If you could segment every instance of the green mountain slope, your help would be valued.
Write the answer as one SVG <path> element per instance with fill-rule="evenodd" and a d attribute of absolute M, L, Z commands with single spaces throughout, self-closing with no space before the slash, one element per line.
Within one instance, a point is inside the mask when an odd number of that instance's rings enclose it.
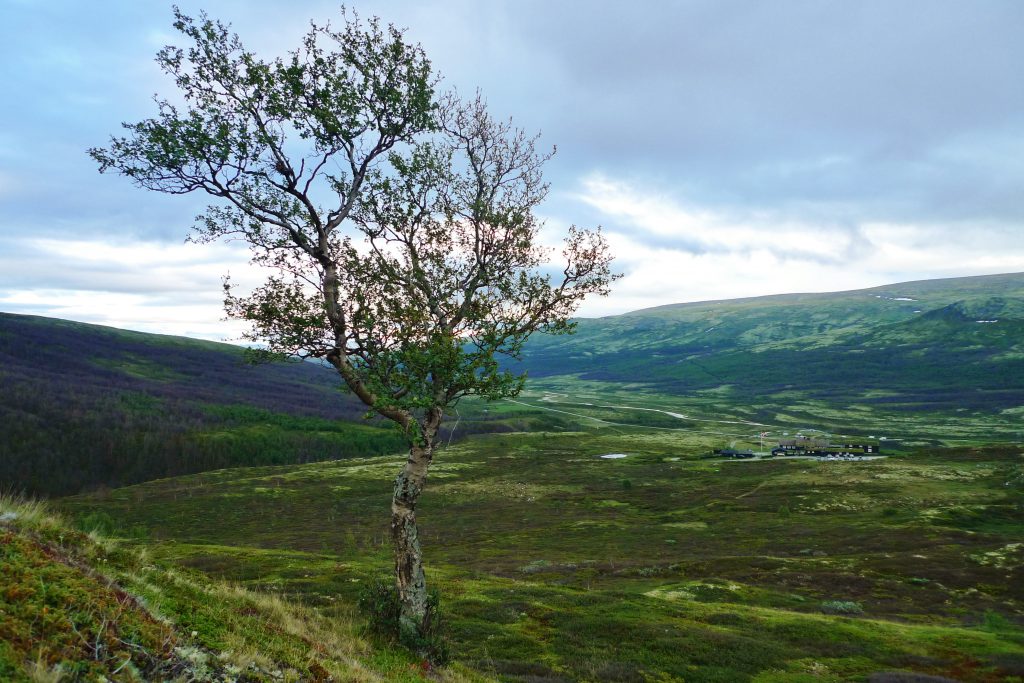
<path fill-rule="evenodd" d="M 65 494 L 99 486 L 116 486 L 155 478 L 228 466 L 312 461 L 358 454 L 391 452 L 403 446 L 395 431 L 361 422 L 362 406 L 339 390 L 334 374 L 307 362 L 254 366 L 246 364 L 240 347 L 176 337 L 140 333 L 41 317 L 0 314 L 0 481 L 6 487 L 41 494 Z"/>
<path fill-rule="evenodd" d="M 523 364 L 534 378 L 574 374 L 583 379 L 640 384 L 668 395 L 725 387 L 735 399 L 763 401 L 776 394 L 783 405 L 797 392 L 807 398 L 826 400 L 837 405 L 859 402 L 893 405 L 902 410 L 969 410 L 994 411 L 1024 405 L 1024 274 L 1001 275 L 913 282 L 839 293 L 786 295 L 664 306 L 606 318 L 579 320 L 578 334 L 570 337 L 537 337 L 528 345 Z"/>

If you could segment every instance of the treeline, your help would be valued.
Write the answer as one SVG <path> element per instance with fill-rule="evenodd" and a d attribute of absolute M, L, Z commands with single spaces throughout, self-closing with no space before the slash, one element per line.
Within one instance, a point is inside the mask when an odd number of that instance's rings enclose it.
<path fill-rule="evenodd" d="M 252 366 L 245 363 L 240 349 L 228 345 L 123 331 L 44 318 L 0 314 L 0 489 L 54 496 L 225 467 L 292 463 L 397 452 L 406 448 L 401 435 L 387 424 L 362 422 L 363 407 L 339 390 L 337 378 L 327 369 L 306 363 Z"/>
<path fill-rule="evenodd" d="M 236 414 L 222 412 L 225 407 L 154 397 L 132 392 L 114 392 L 102 398 L 74 392 L 41 392 L 37 384 L 5 382 L 0 411 L 0 479 L 4 487 L 37 495 L 60 496 L 103 487 L 115 487 L 153 479 L 228 467 L 294 463 L 398 452 L 405 447 L 400 434 L 395 429 L 312 417 L 296 419 L 241 405 Z"/>

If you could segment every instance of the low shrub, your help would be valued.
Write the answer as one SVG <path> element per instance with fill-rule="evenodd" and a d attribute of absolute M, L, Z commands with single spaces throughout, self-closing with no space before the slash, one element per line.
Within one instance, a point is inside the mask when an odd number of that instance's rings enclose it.
<path fill-rule="evenodd" d="M 450 661 L 451 657 L 447 625 L 440 609 L 440 598 L 437 590 L 431 590 L 428 595 L 426 615 L 421 633 L 415 633 L 401 627 L 400 618 L 400 605 L 398 592 L 393 580 L 379 579 L 370 583 L 360 593 L 358 600 L 358 608 L 369 620 L 368 627 L 373 634 L 391 641 L 397 642 L 434 665 L 445 665 Z"/>
<path fill-rule="evenodd" d="M 852 601 L 831 600 L 822 602 L 820 606 L 820 611 L 825 614 L 842 615 L 858 615 L 863 614 L 864 610 L 860 603 Z"/>
<path fill-rule="evenodd" d="M 535 560 L 519 568 L 519 571 L 523 573 L 530 574 L 537 573 L 549 570 L 551 567 L 551 562 L 541 559 L 543 560 Z"/>

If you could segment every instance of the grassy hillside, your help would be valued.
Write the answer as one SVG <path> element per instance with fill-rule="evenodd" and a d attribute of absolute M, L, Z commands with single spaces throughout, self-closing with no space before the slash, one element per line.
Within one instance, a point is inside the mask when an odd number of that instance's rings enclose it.
<path fill-rule="evenodd" d="M 40 317 L 0 314 L 0 477 L 3 486 L 38 494 L 60 495 L 100 486 L 115 486 L 161 477 L 229 466 L 312 461 L 358 454 L 393 452 L 402 442 L 394 431 L 361 422 L 362 407 L 340 391 L 332 372 L 305 362 L 254 366 L 245 363 L 240 347 L 175 337 L 139 333 Z"/>
<path fill-rule="evenodd" d="M 914 282 L 840 293 L 787 295 L 664 306 L 613 317 L 580 320 L 578 334 L 571 337 L 537 337 L 529 343 L 523 364 L 534 378 L 569 376 L 617 384 L 627 383 L 667 395 L 683 395 L 716 389 L 735 404 L 751 403 L 788 408 L 795 400 L 822 401 L 837 409 L 856 403 L 891 413 L 965 410 L 992 415 L 1006 409 L 1024 407 L 1024 274 L 1003 275 Z"/>
<path fill-rule="evenodd" d="M 712 445 L 711 435 L 608 425 L 585 432 L 498 435 L 468 439 L 440 452 L 419 509 L 430 582 L 440 587 L 460 665 L 509 683 L 574 681 L 807 682 L 930 680 L 903 678 L 885 672 L 914 672 L 968 682 L 1009 683 L 1024 675 L 1024 506 L 1024 454 L 1016 447 L 928 450 L 870 462 L 836 463 L 809 461 L 719 462 L 698 459 Z M 389 570 L 388 517 L 389 485 L 401 455 L 305 465 L 210 472 L 66 500 L 65 509 L 149 549 L 151 556 L 323 609 L 354 600 L 361 587 Z"/>
<path fill-rule="evenodd" d="M 13 683 L 72 681 L 244 681 L 248 683 L 293 681 L 422 681 L 420 663 L 403 651 L 373 645 L 360 634 L 360 622 L 345 603 L 318 610 L 232 584 L 211 580 L 195 571 L 165 565 L 141 548 L 129 548 L 95 532 L 85 534 L 41 505 L 0 496 L 0 633 L 0 680 Z M 433 677 L 450 682 L 483 680 L 454 668 Z"/>

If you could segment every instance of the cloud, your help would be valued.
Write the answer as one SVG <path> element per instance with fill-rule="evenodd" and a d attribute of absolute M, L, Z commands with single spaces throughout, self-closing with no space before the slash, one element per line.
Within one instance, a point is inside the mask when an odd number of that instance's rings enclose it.
<path fill-rule="evenodd" d="M 42 315 L 145 332 L 193 337 L 215 341 L 238 341 L 244 328 L 242 322 L 222 320 L 217 314 L 216 307 L 191 303 L 157 302 L 148 296 L 100 291 L 55 289 L 9 292 L 0 289 L 0 308 L 7 312 Z"/>
<path fill-rule="evenodd" d="M 780 259 L 797 257 L 834 265 L 848 257 L 856 245 L 855 236 L 841 231 L 823 231 L 820 226 L 799 223 L 772 216 L 730 218 L 727 214 L 704 208 L 686 207 L 663 195 L 651 195 L 640 192 L 626 184 L 614 182 L 599 174 L 583 180 L 583 192 L 578 195 L 579 199 L 595 208 L 616 224 L 630 230 L 633 238 L 652 246 L 659 246 L 695 254 L 711 254 L 760 252 L 771 253 Z"/>
<path fill-rule="evenodd" d="M 667 303 L 745 297 L 779 293 L 838 291 L 920 279 L 1024 271 L 1024 234 L 1008 226 L 919 223 L 866 223 L 854 225 L 786 221 L 770 214 L 729 213 L 683 204 L 677 198 L 640 189 L 628 183 L 595 176 L 584 181 L 578 199 L 601 212 L 618 270 L 624 274 L 610 299 L 589 299 L 580 312 L 586 316 L 614 314 Z"/>
<path fill-rule="evenodd" d="M 247 264 L 247 253 L 236 245 L 217 244 L 205 245 L 128 241 L 114 243 L 97 240 L 61 240 L 46 238 L 4 240 L 4 267 L 0 274 L 0 287 L 36 287 L 83 288 L 95 291 L 151 294 L 161 292 L 219 292 L 221 276 L 229 269 L 250 272 L 251 268 Z"/>
<path fill-rule="evenodd" d="M 511 110 L 529 127 L 539 127 L 560 146 L 562 158 L 553 166 L 564 182 L 593 171 L 686 189 L 701 205 L 802 210 L 804 204 L 828 205 L 834 217 L 852 220 L 917 219 L 987 218 L 1013 210 L 1008 202 L 990 203 L 991 188 L 1024 181 L 1020 168 L 1007 175 L 1004 163 L 954 164 L 942 152 L 962 140 L 974 139 L 994 151 L 1024 139 L 1024 90 L 1018 86 L 1024 55 L 1018 31 L 1024 26 L 1024 5 L 994 1 L 967 9 L 957 2 L 908 2 L 808 3 L 783 1 L 767 4 L 732 2 L 655 3 L 642 6 L 608 2 L 587 13 L 572 5 L 528 3 L 510 17 L 513 28 L 500 42 L 524 61 L 491 98 L 502 111 Z M 488 83 L 487 71 L 506 63 L 474 60 L 458 69 Z M 533 82 L 521 84 L 519 70 L 534 70 Z M 950 202 L 949 186 L 955 186 L 962 201 Z M 1024 217 L 1018 201 L 1014 219 Z"/>
<path fill-rule="evenodd" d="M 753 3 L 736 0 L 645 3 L 437 0 L 365 0 L 358 10 L 408 28 L 409 38 L 422 42 L 436 69 L 465 95 L 481 87 L 494 112 L 560 146 L 547 168 L 553 191 L 544 209 L 554 230 L 572 223 L 605 226 L 626 275 L 610 298 L 586 303 L 585 314 L 616 312 L 663 303 L 797 290 L 822 291 L 919 278 L 1022 270 L 1024 161 L 1024 40 L 1024 3 L 1006 0 L 967 4 L 957 0 Z M 53 311 L 72 317 L 156 326 L 165 314 L 168 328 L 211 330 L 220 324 L 219 277 L 228 269 L 241 276 L 245 256 L 229 248 L 178 246 L 207 196 L 169 197 L 136 189 L 124 178 L 100 175 L 84 151 L 121 132 L 119 124 L 153 114 L 152 93 L 173 94 L 173 86 L 152 61 L 156 48 L 177 41 L 169 7 L 123 0 L 91 4 L 57 0 L 47 3 L 7 2 L 0 28 L 0 73 L 7 105 L 0 114 L 0 306 Z M 339 21 L 337 2 L 322 0 L 301 5 L 222 0 L 208 11 L 233 25 L 247 45 L 264 55 L 284 54 L 308 28 L 308 19 Z M 194 15 L 210 3 L 182 0 L 182 10 Z"/>
<path fill-rule="evenodd" d="M 199 245 L 133 241 L 112 242 L 28 238 L 0 240 L 0 310 L 39 314 L 138 330 L 192 336 L 218 340 L 238 337 L 244 326 L 240 323 L 223 321 L 221 277 L 230 271 L 234 282 L 244 288 L 259 284 L 261 272 L 248 264 L 248 253 L 236 244 Z"/>

